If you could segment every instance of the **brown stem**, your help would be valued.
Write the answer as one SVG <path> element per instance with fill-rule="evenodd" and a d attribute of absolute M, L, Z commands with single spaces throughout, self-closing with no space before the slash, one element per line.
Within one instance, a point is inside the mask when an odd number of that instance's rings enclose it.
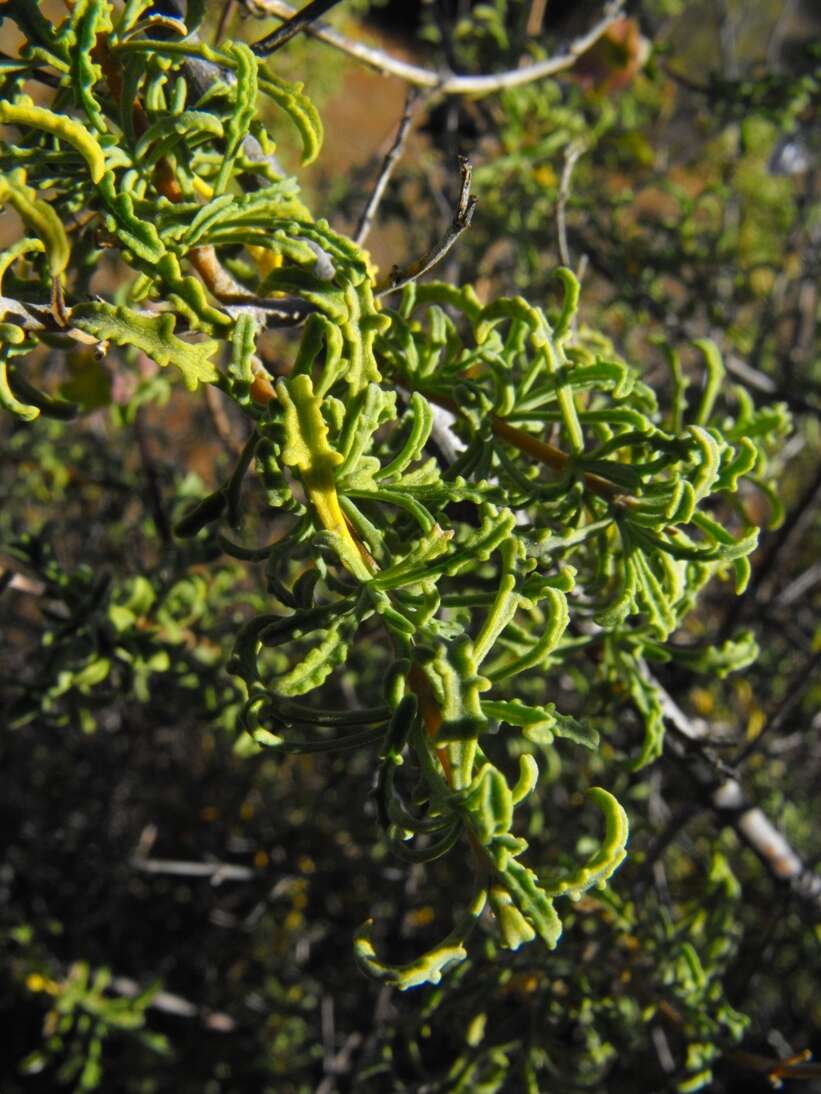
<path fill-rule="evenodd" d="M 429 680 L 424 672 L 418 664 L 414 661 L 408 675 L 408 684 L 418 701 L 420 710 L 427 735 L 431 743 L 436 748 L 436 752 L 443 769 L 448 784 L 452 786 L 452 764 L 447 749 L 443 747 L 436 747 L 436 740 L 443 721 L 443 717 Z"/>
<path fill-rule="evenodd" d="M 564 471 L 570 459 L 569 455 L 562 450 L 548 443 L 542 441 L 530 434 L 511 425 L 504 419 L 491 415 L 491 426 L 494 434 L 508 441 L 521 451 L 533 456 L 541 462 L 558 471 Z M 617 500 L 623 504 L 629 504 L 631 500 L 619 486 L 600 476 L 587 471 L 583 476 L 586 487 L 592 492 L 610 502 Z"/>
<path fill-rule="evenodd" d="M 564 472 L 571 458 L 567 453 L 557 447 L 513 426 L 504 419 L 492 414 L 489 423 L 494 434 L 557 472 Z M 586 472 L 583 476 L 585 486 L 592 492 L 610 502 L 618 502 L 624 505 L 629 505 L 634 501 L 619 486 L 594 473 Z M 422 392 L 429 401 L 459 417 L 460 409 L 457 403 L 445 396 Z M 406 378 L 397 378 L 397 382 L 407 390 L 415 390 Z"/>
<path fill-rule="evenodd" d="M 214 246 L 203 246 L 191 250 L 186 256 L 211 292 L 217 298 L 239 294 L 244 295 L 241 287 L 220 264 Z M 91 56 L 101 67 L 114 100 L 119 99 L 122 93 L 122 82 L 119 68 L 108 47 L 105 37 L 99 34 Z M 173 203 L 180 203 L 185 197 L 171 165 L 163 156 L 156 165 L 155 183 L 159 192 Z M 133 106 L 134 130 L 139 135 L 144 134 L 149 125 L 149 119 L 140 102 L 136 100 Z"/>

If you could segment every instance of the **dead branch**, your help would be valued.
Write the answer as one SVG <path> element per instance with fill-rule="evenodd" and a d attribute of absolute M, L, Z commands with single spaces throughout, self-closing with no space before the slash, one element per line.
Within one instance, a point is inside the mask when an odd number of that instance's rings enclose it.
<path fill-rule="evenodd" d="M 700 774 L 692 767 L 689 772 L 699 783 L 711 807 L 724 822 L 734 828 L 738 835 L 755 853 L 776 882 L 787 884 L 791 890 L 816 916 L 821 914 L 821 877 L 806 866 L 784 836 L 773 824 L 761 809 L 748 801 L 738 780 L 734 777 L 716 778 L 714 771 Z M 710 730 L 706 724 L 699 724 L 688 718 L 665 689 L 645 670 L 647 676 L 659 691 L 664 717 L 673 730 L 686 741 L 704 743 L 710 740 Z"/>
<path fill-rule="evenodd" d="M 307 5 L 294 15 L 284 24 L 252 46 L 253 52 L 262 57 L 268 57 L 301 32 L 308 29 L 309 25 L 318 19 L 337 4 L 341 0 L 312 0 Z"/>
<path fill-rule="evenodd" d="M 344 35 L 323 22 L 313 22 L 305 27 L 307 33 L 356 59 L 382 74 L 395 76 L 419 87 L 428 88 L 442 95 L 483 95 L 512 88 L 552 76 L 573 66 L 579 56 L 588 50 L 622 14 L 623 0 L 611 0 L 605 5 L 601 18 L 584 34 L 574 40 L 559 54 L 517 69 L 499 73 L 475 76 L 459 75 L 447 70 L 439 72 L 403 61 L 380 49 L 362 44 Z M 256 14 L 290 20 L 295 16 L 296 10 L 283 0 L 248 0 L 248 5 Z"/>
<path fill-rule="evenodd" d="M 418 93 L 412 88 L 407 95 L 404 110 L 394 141 L 383 162 L 379 175 L 361 216 L 354 238 L 356 243 L 361 246 L 365 242 L 389 181 L 404 149 L 412 118 L 418 99 Z"/>
<path fill-rule="evenodd" d="M 472 168 L 468 160 L 460 156 L 461 187 L 456 210 L 452 221 L 445 235 L 419 259 L 403 269 L 394 266 L 387 283 L 376 295 L 381 298 L 400 289 L 422 276 L 433 268 L 444 258 L 471 223 L 475 209 L 477 200 L 470 192 Z"/>
<path fill-rule="evenodd" d="M 158 991 L 148 1004 L 149 1008 L 154 1009 L 183 1018 L 200 1018 L 204 1026 L 211 1031 L 225 1033 L 232 1032 L 236 1027 L 236 1022 L 228 1014 L 213 1011 L 203 1008 L 180 996 L 166 991 Z M 129 977 L 115 976 L 110 983 L 110 990 L 119 995 L 129 998 L 134 998 L 143 990 L 138 983 Z"/>
<path fill-rule="evenodd" d="M 141 872 L 182 877 L 198 877 L 209 878 L 212 886 L 216 886 L 226 881 L 247 881 L 255 877 L 256 873 L 252 868 L 224 862 L 195 862 L 176 860 L 152 859 L 136 854 L 131 858 L 131 865 Z"/>

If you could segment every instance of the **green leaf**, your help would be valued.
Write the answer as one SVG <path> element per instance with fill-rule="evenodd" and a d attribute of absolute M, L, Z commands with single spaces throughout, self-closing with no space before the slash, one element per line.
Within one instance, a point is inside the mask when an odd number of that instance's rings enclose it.
<path fill-rule="evenodd" d="M 93 90 L 94 86 L 102 78 L 102 70 L 91 57 L 96 46 L 98 35 L 103 36 L 112 30 L 109 4 L 104 0 L 78 0 L 71 12 L 69 24 L 74 27 L 73 41 L 69 50 L 73 87 L 90 123 L 100 134 L 106 134 L 108 126 Z"/>
<path fill-rule="evenodd" d="M 29 127 L 44 131 L 72 146 L 86 161 L 93 184 L 99 183 L 105 174 L 105 159 L 103 151 L 97 140 L 78 122 L 64 115 L 57 114 L 49 110 L 35 105 L 29 96 L 19 96 L 14 102 L 0 101 L 0 123 L 25 128 Z"/>
<path fill-rule="evenodd" d="M 485 671 L 488 679 L 495 683 L 509 678 L 544 662 L 556 647 L 569 623 L 569 611 L 566 596 L 557 589 L 548 588 L 544 590 L 547 609 L 547 624 L 541 636 L 535 640 L 528 651 L 511 661 L 503 661 L 501 665 Z"/>
<path fill-rule="evenodd" d="M 26 184 L 26 172 L 20 168 L 7 176 L 0 175 L 0 205 L 12 205 L 23 221 L 40 239 L 47 255 L 49 272 L 53 279 L 61 278 L 68 265 L 70 256 L 70 244 L 61 220 L 52 207 L 45 201 L 38 198 L 36 192 Z M 36 249 L 24 240 L 24 250 L 19 247 L 5 254 L 10 256 L 0 268 L 0 282 L 3 272 L 14 258 Z"/>
<path fill-rule="evenodd" d="M 321 148 L 323 137 L 323 127 L 321 119 L 312 102 L 302 92 L 303 85 L 299 83 L 290 83 L 266 71 L 260 73 L 259 83 L 260 89 L 274 101 L 287 114 L 299 133 L 302 141 L 302 163 L 306 166 L 315 160 Z"/>
<path fill-rule="evenodd" d="M 502 946 L 507 949 L 516 950 L 523 944 L 530 942 L 537 936 L 535 930 L 515 905 L 511 896 L 507 890 L 499 886 L 494 886 L 489 890 L 488 899 L 499 929 Z"/>
<path fill-rule="evenodd" d="M 471 929 L 483 911 L 487 899 L 485 890 L 481 890 L 473 900 L 466 914 L 450 934 L 437 945 L 416 959 L 403 965 L 390 965 L 378 960 L 373 942 L 373 920 L 369 919 L 357 930 L 354 941 L 354 952 L 358 962 L 368 974 L 403 991 L 426 984 L 439 984 L 444 972 L 466 959 L 467 953 L 464 943 Z"/>
<path fill-rule="evenodd" d="M 692 344 L 703 354 L 707 374 L 700 403 L 695 416 L 695 423 L 702 425 L 706 425 L 712 415 L 713 407 L 726 372 L 719 349 L 713 341 L 706 338 L 694 339 Z"/>
<path fill-rule="evenodd" d="M 125 306 L 118 307 L 105 303 L 98 302 L 79 305 L 72 311 L 72 324 L 101 341 L 111 341 L 117 345 L 138 348 L 160 366 L 173 365 L 181 371 L 186 388 L 194 392 L 199 383 L 216 382 L 220 374 L 212 359 L 220 348 L 219 342 L 207 338 L 196 343 L 185 342 L 174 334 L 175 318 L 174 314 L 142 315 Z"/>
<path fill-rule="evenodd" d="M 40 415 L 40 407 L 22 402 L 14 392 L 9 381 L 9 364 L 3 355 L 0 355 L 0 406 L 14 415 L 24 421 L 32 421 Z"/>
<path fill-rule="evenodd" d="M 627 815 L 616 799 L 603 788 L 594 787 L 587 791 L 588 796 L 602 811 L 605 821 L 605 835 L 599 848 L 582 867 L 570 876 L 548 885 L 551 894 L 577 897 L 594 885 L 602 888 L 625 858 L 629 827 Z"/>
<path fill-rule="evenodd" d="M 226 45 L 226 51 L 235 61 L 236 83 L 233 88 L 234 96 L 234 108 L 228 123 L 225 139 L 225 154 L 213 187 L 215 194 L 222 193 L 230 179 L 237 153 L 250 128 L 255 116 L 258 85 L 257 71 L 258 67 L 257 58 L 246 44 L 241 42 L 231 42 Z"/>
<path fill-rule="evenodd" d="M 215 115 L 204 111 L 188 110 L 178 115 L 171 115 L 159 118 L 153 122 L 139 140 L 134 151 L 134 157 L 144 170 L 149 170 L 155 166 L 160 159 L 168 155 L 179 142 L 185 141 L 187 147 L 192 147 L 199 141 L 210 138 L 222 138 L 224 130 L 222 123 Z"/>
<path fill-rule="evenodd" d="M 481 707 L 485 716 L 512 726 L 525 727 L 525 736 L 544 745 L 550 744 L 553 739 L 552 729 L 555 724 L 555 709 L 552 704 L 542 707 L 529 706 L 514 698 L 514 700 L 481 700 Z"/>
<path fill-rule="evenodd" d="M 349 649 L 357 624 L 356 620 L 342 619 L 330 626 L 317 645 L 313 646 L 305 656 L 288 672 L 273 679 L 271 684 L 277 693 L 287 697 L 303 695 L 321 686 L 330 674 L 347 659 Z"/>

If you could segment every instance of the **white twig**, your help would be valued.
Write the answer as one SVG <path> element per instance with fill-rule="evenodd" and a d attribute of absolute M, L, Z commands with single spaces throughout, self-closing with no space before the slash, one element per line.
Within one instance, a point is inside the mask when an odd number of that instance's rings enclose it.
<path fill-rule="evenodd" d="M 586 143 L 580 139 L 571 142 L 565 149 L 564 160 L 556 206 L 556 216 L 559 256 L 563 266 L 571 269 L 571 261 L 567 242 L 566 225 L 566 206 L 569 198 L 572 175 L 577 162 L 586 149 Z"/>
<path fill-rule="evenodd" d="M 208 863 L 144 858 L 136 854 L 131 861 L 133 867 L 142 872 L 177 876 L 210 878 L 211 883 L 214 887 L 225 881 L 247 881 L 255 876 L 255 871 L 249 867 L 219 862 Z"/>
<path fill-rule="evenodd" d="M 458 75 L 446 70 L 439 72 L 403 61 L 381 50 L 351 39 L 324 23 L 314 22 L 305 27 L 305 32 L 351 56 L 381 73 L 398 77 L 416 86 L 428 88 L 444 95 L 482 95 L 519 86 L 551 76 L 572 66 L 580 55 L 590 48 L 622 14 L 623 0 L 611 0 L 605 6 L 602 17 L 590 30 L 570 43 L 563 52 L 527 66 L 504 72 L 477 76 Z M 251 0 L 248 6 L 259 14 L 289 20 L 296 14 L 296 10 L 283 0 Z"/>
<path fill-rule="evenodd" d="M 37 597 L 43 596 L 47 587 L 42 581 L 30 578 L 23 574 L 14 571 L 12 567 L 5 568 L 0 564 L 0 587 L 9 588 L 25 594 Z"/>
<path fill-rule="evenodd" d="M 221 1012 L 215 1012 L 202 1008 L 178 995 L 165 991 L 159 991 L 151 999 L 147 1007 L 185 1018 L 199 1017 L 206 1028 L 216 1032 L 232 1032 L 236 1027 L 235 1019 Z M 136 996 L 143 990 L 138 983 L 129 977 L 116 976 L 111 980 L 110 989 L 115 993 L 130 999 Z"/>
<path fill-rule="evenodd" d="M 450 411 L 431 402 L 430 409 L 433 420 L 431 431 L 431 439 L 438 447 L 448 465 L 454 463 L 465 449 L 465 445 L 452 429 L 457 417 Z"/>
<path fill-rule="evenodd" d="M 751 366 L 736 354 L 730 354 L 725 357 L 725 363 L 728 370 L 749 385 L 768 395 L 772 395 L 777 391 L 777 387 L 772 378 Z"/>
<path fill-rule="evenodd" d="M 774 879 L 789 885 L 795 894 L 810 905 L 817 913 L 821 913 L 821 877 L 806 866 L 784 836 L 773 824 L 760 808 L 749 803 L 739 782 L 734 778 L 728 778 L 711 787 L 707 787 L 711 806 L 737 833 L 757 855 Z M 656 679 L 645 669 L 647 677 L 658 690 L 664 716 L 677 733 L 690 741 L 703 742 L 709 740 L 709 727 L 690 720 Z"/>
<path fill-rule="evenodd" d="M 786 607 L 800 600 L 817 584 L 821 581 L 821 562 L 817 562 L 788 584 L 778 595 L 775 600 L 776 606 L 780 608 Z"/>

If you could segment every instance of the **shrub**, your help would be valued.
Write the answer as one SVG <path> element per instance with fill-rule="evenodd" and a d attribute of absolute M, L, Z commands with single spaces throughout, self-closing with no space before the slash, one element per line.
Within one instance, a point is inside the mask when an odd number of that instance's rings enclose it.
<path fill-rule="evenodd" d="M 746 1022 L 726 1001 L 720 976 L 734 954 L 737 883 L 719 846 L 675 925 L 605 885 L 628 853 L 628 817 L 621 800 L 641 798 L 645 768 L 661 756 L 671 700 L 654 673 L 659 665 L 721 679 L 757 656 L 751 631 L 700 642 L 689 623 L 703 589 L 716 577 L 744 590 L 757 537 L 754 491 L 773 498 L 767 467 L 791 425 L 784 404 L 758 408 L 742 387 L 728 388 L 720 352 L 709 338 L 695 339 L 703 374 L 695 391 L 672 345 L 659 346 L 671 379 L 656 393 L 603 330 L 585 323 L 578 278 L 567 266 L 555 270 L 556 302 L 540 308 L 519 296 L 479 297 L 475 285 L 419 280 L 435 253 L 380 278 L 366 250 L 312 212 L 279 161 L 273 134 L 288 122 L 307 165 L 320 154 L 323 125 L 301 86 L 281 79 L 243 42 L 206 46 L 193 10 L 188 24 L 140 4 L 77 3 L 57 28 L 28 6 L 6 9 L 27 41 L 4 74 L 1 202 L 19 215 L 23 236 L 2 254 L 0 399 L 25 424 L 12 434 L 21 458 L 40 444 L 66 485 L 41 487 L 59 508 L 69 503 L 72 476 L 108 458 L 67 449 L 81 416 L 111 405 L 126 462 L 132 429 L 147 469 L 144 431 L 181 380 L 193 404 L 209 388 L 245 427 L 232 467 L 206 491 L 180 448 L 175 520 L 167 521 L 155 473 L 147 482 L 157 541 L 136 565 L 122 536 L 113 575 L 100 573 L 93 559 L 113 547 L 87 544 L 89 559 L 66 569 L 53 525 L 19 535 L 8 547 L 55 607 L 8 710 L 11 730 L 43 733 L 123 729 L 123 705 L 138 704 L 149 723 L 166 709 L 213 724 L 250 766 L 264 757 L 355 751 L 350 790 L 372 784 L 370 819 L 357 820 L 353 856 L 389 854 L 414 880 L 422 863 L 447 887 L 450 921 L 418 952 L 370 917 L 355 934 L 355 956 L 366 973 L 400 990 L 436 984 L 421 1013 L 464 1032 L 444 1089 L 498 1089 L 516 1075 L 533 1091 L 553 1066 L 545 1035 L 487 1041 L 481 984 L 493 983 L 497 1004 L 548 989 L 542 975 L 496 951 L 557 947 L 556 980 L 545 1029 L 555 1028 L 563 992 L 582 1047 L 575 1066 L 581 1081 L 595 1081 L 615 1060 L 605 1029 L 628 1041 L 660 1006 L 654 983 L 670 989 L 685 1050 L 678 1090 L 699 1089 L 719 1048 L 740 1037 Z M 57 999 L 49 1051 L 59 1054 L 73 1027 L 92 1036 L 61 1078 L 95 1086 L 102 1040 L 117 1023 L 101 1006 L 107 975 L 49 980 L 26 967 Z M 616 944 L 655 965 L 652 986 L 594 991 L 573 970 L 586 933 L 593 948 Z M 461 191 L 443 253 L 471 223 L 470 167 L 463 162 Z M 283 1033 L 282 1051 L 293 1069 L 311 1039 L 296 1026 Z M 359 1080 L 398 1084 L 403 1065 L 385 1061 Z M 127 1027 L 141 1028 L 148 996 L 120 1009 Z M 321 811 L 322 791 L 307 788 L 293 815 Z M 34 77 L 56 88 L 47 106 L 22 89 Z M 590 838 L 585 803 L 600 810 L 604 835 Z M 562 918 L 578 933 L 563 959 Z"/>

